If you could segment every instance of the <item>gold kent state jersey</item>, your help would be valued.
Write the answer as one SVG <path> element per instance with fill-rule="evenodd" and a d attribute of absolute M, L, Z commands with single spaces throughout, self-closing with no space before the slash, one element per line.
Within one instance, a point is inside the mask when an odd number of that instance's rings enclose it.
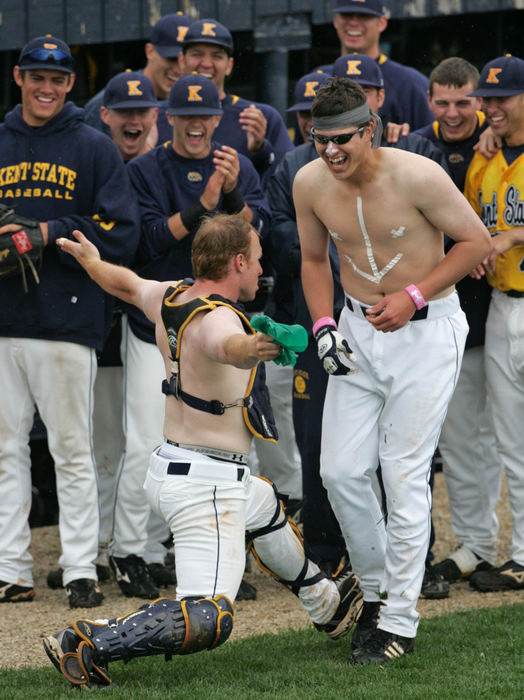
<path fill-rule="evenodd" d="M 504 231 L 524 225 L 524 154 L 520 155 L 509 167 L 501 149 L 492 159 L 488 160 L 478 153 L 476 153 L 469 167 L 466 178 L 465 195 L 472 207 L 476 211 L 491 234 Z M 502 291 L 515 290 L 524 292 L 524 245 L 518 245 L 498 257 L 495 273 L 487 277 L 490 285 Z"/>

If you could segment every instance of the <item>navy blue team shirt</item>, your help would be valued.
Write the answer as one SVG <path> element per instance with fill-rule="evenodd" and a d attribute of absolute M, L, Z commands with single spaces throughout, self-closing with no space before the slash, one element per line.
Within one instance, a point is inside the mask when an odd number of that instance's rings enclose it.
<path fill-rule="evenodd" d="M 450 175 L 456 186 L 463 192 L 468 169 L 474 154 L 473 146 L 478 142 L 480 134 L 488 127 L 483 112 L 477 111 L 477 125 L 471 136 L 466 140 L 448 142 L 443 139 L 437 120 L 416 131 L 416 133 L 425 137 L 431 141 L 443 152 Z M 484 345 L 485 337 L 485 327 L 491 294 L 491 288 L 484 277 L 480 280 L 476 280 L 468 275 L 456 284 L 461 306 L 465 313 L 469 326 L 469 331 L 466 341 L 466 349 Z M 452 246 L 452 241 L 446 238 L 446 251 Z"/>
<path fill-rule="evenodd" d="M 127 167 L 139 203 L 142 233 L 134 269 L 141 277 L 163 281 L 176 280 L 192 276 L 191 247 L 196 228 L 188 233 L 182 240 L 176 240 L 168 228 L 168 218 L 194 204 L 204 191 L 207 181 L 216 169 L 213 160 L 213 150 L 220 148 L 220 143 L 212 141 L 210 155 L 200 159 L 191 159 L 178 155 L 174 150 L 170 141 L 130 161 Z M 262 191 L 259 177 L 250 161 L 239 153 L 240 172 L 238 179 L 238 187 L 246 203 L 253 212 L 252 226 L 260 232 L 262 242 L 270 230 L 271 216 L 269 206 Z M 138 309 L 129 306 L 128 312 L 131 329 L 143 341 L 155 343 L 154 327 Z M 222 211 L 222 200 L 221 196 L 215 211 Z"/>
<path fill-rule="evenodd" d="M 39 285 L 28 275 L 29 293 L 25 294 L 20 277 L 2 280 L 0 295 L 0 336 L 70 341 L 101 350 L 112 319 L 113 301 L 87 274 L 72 256 L 55 246 L 58 237 L 72 238 L 72 230 L 79 229 L 97 246 L 103 259 L 116 263 L 131 264 L 138 243 L 139 231 L 137 207 L 125 166 L 118 150 L 111 139 L 84 124 L 84 111 L 68 101 L 56 116 L 40 127 L 31 127 L 23 120 L 21 104 L 9 112 L 0 128 L 0 201 L 14 208 L 19 214 L 48 223 L 48 243 L 44 249 Z"/>

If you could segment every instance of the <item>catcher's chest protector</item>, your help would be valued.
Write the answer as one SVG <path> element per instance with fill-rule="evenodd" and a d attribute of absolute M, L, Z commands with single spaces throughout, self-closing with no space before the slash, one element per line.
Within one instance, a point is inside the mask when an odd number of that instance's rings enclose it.
<path fill-rule="evenodd" d="M 210 311 L 220 306 L 226 306 L 234 311 L 239 317 L 247 334 L 256 333 L 240 308 L 229 300 L 217 295 L 206 297 L 199 297 L 183 304 L 177 304 L 174 300 L 176 296 L 191 286 L 188 280 L 182 280 L 173 287 L 168 288 L 163 300 L 161 315 L 170 350 L 171 362 L 171 380 L 163 382 L 163 392 L 167 395 L 171 395 L 196 409 L 219 415 L 232 405 L 226 405 L 217 400 L 207 401 L 189 394 L 182 389 L 180 367 L 179 363 L 182 338 L 184 330 L 196 314 L 203 311 Z M 278 435 L 265 381 L 265 365 L 259 362 L 252 370 L 245 396 L 239 402 L 235 402 L 233 406 L 242 406 L 243 417 L 247 427 L 254 436 L 269 441 L 276 442 Z"/>

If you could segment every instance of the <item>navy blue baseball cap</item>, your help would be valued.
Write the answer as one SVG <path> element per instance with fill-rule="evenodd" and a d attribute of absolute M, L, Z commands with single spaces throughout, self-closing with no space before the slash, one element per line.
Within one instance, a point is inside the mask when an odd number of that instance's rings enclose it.
<path fill-rule="evenodd" d="M 198 74 L 189 74 L 178 79 L 171 88 L 168 103 L 167 113 L 170 115 L 179 116 L 185 115 L 189 116 L 204 115 L 221 115 L 223 112 L 220 101 L 218 91 L 214 83 L 206 77 Z"/>
<path fill-rule="evenodd" d="M 226 27 L 214 19 L 203 19 L 193 23 L 186 34 L 183 43 L 183 47 L 197 43 L 215 44 L 224 48 L 230 56 L 233 54 L 233 42 L 232 35 Z"/>
<path fill-rule="evenodd" d="M 309 111 L 318 88 L 329 80 L 331 76 L 319 70 L 307 74 L 301 77 L 297 82 L 294 93 L 295 97 L 295 103 L 285 111 L 287 112 L 300 111 Z"/>
<path fill-rule="evenodd" d="M 195 21 L 180 13 L 174 13 L 163 16 L 159 19 L 153 27 L 150 36 L 150 41 L 154 46 L 158 54 L 164 58 L 176 58 L 180 53 L 182 49 L 182 44 L 189 27 Z"/>
<path fill-rule="evenodd" d="M 103 100 L 103 105 L 109 109 L 119 109 L 148 108 L 157 107 L 158 105 L 152 82 L 142 73 L 129 70 L 118 74 L 109 81 L 104 91 Z"/>
<path fill-rule="evenodd" d="M 480 74 L 478 85 L 476 90 L 469 94 L 469 96 L 482 97 L 504 97 L 524 93 L 524 61 L 521 59 L 508 54 L 495 59 L 487 63 L 483 68 Z"/>
<path fill-rule="evenodd" d="M 369 56 L 357 53 L 353 53 L 339 57 L 333 65 L 333 76 L 348 78 L 359 84 L 379 88 L 384 88 L 383 74 L 377 62 Z"/>
<path fill-rule="evenodd" d="M 60 71 L 70 74 L 74 72 L 74 63 L 69 46 L 63 41 L 49 34 L 33 39 L 24 46 L 20 52 L 17 64 L 20 70 L 39 69 Z"/>
<path fill-rule="evenodd" d="M 367 14 L 381 17 L 386 14 L 386 9 L 382 1 L 383 0 L 337 0 L 336 5 L 332 11 L 336 13 L 344 13 Z"/>

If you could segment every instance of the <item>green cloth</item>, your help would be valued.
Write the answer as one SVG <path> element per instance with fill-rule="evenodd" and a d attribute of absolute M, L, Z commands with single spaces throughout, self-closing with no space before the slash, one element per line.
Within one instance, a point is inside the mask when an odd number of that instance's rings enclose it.
<path fill-rule="evenodd" d="M 250 322 L 253 329 L 257 331 L 272 336 L 282 348 L 281 354 L 273 360 L 277 364 L 295 366 L 297 358 L 297 352 L 301 352 L 305 350 L 308 344 L 308 335 L 306 329 L 299 324 L 290 325 L 279 323 L 264 315 L 257 315 L 252 318 Z"/>

